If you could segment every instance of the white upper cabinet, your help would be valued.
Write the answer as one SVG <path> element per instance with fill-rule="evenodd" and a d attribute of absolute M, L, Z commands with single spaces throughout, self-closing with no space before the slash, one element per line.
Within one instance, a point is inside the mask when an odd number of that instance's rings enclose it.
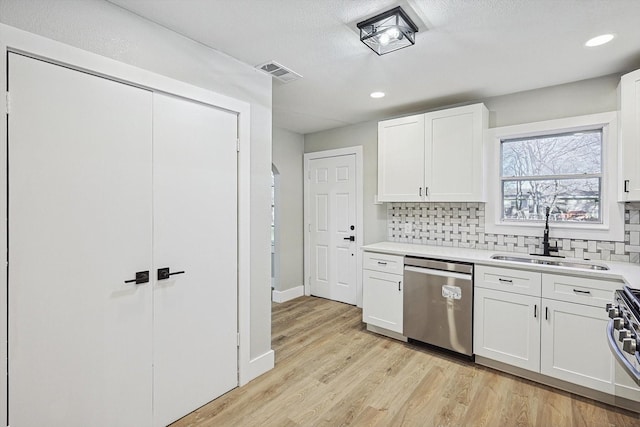
<path fill-rule="evenodd" d="M 423 201 L 425 167 L 424 160 L 425 152 L 424 135 L 425 137 L 424 114 L 406 117 L 379 122 L 378 127 L 378 200 L 390 202 L 411 201 Z"/>
<path fill-rule="evenodd" d="M 473 105 L 438 111 L 425 114 L 425 158 L 426 172 L 425 176 L 426 196 L 428 201 L 483 201 L 483 161 L 482 157 L 484 132 L 488 127 L 488 111 L 482 103 Z"/>
<path fill-rule="evenodd" d="M 619 201 L 640 201 L 640 169 L 638 166 L 640 163 L 640 70 L 635 71 L 622 76 L 619 89 L 620 95 L 620 154 L 622 173 L 622 178 L 621 189 Z"/>
<path fill-rule="evenodd" d="M 488 126 L 488 111 L 482 103 L 454 108 L 379 122 L 378 129 L 378 200 L 385 202 L 455 201 L 483 201 L 483 195 L 483 135 Z"/>

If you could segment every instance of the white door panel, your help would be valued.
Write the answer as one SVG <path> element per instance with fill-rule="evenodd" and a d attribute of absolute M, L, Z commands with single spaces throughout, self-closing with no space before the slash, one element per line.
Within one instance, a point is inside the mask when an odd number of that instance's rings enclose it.
<path fill-rule="evenodd" d="M 158 268 L 169 267 L 171 272 L 184 272 L 156 282 L 154 293 L 154 426 L 164 426 L 237 386 L 237 210 L 236 153 L 237 115 L 197 103 L 154 93 L 154 279 Z"/>
<path fill-rule="evenodd" d="M 124 284 L 125 280 L 134 278 L 136 271 L 148 270 L 151 265 L 152 222 L 151 119 L 151 92 L 14 54 L 9 54 L 9 87 L 13 103 L 9 123 L 9 421 L 12 426 L 149 426 L 151 419 L 151 380 L 152 284 Z"/>
<path fill-rule="evenodd" d="M 205 105 L 159 94 L 11 53 L 9 74 L 12 109 L 9 119 L 9 421 L 11 425 L 118 426 L 163 426 L 237 386 L 237 116 Z M 164 267 L 186 272 L 157 282 L 157 269 Z M 151 281 L 143 284 L 123 283 L 148 269 Z"/>
<path fill-rule="evenodd" d="M 356 243 L 349 240 L 349 236 L 356 236 L 356 213 L 355 154 L 309 160 L 309 166 L 311 181 L 310 185 L 311 217 L 310 248 L 311 294 L 351 304 L 356 304 L 357 296 L 356 271 L 357 262 L 355 254 Z"/>

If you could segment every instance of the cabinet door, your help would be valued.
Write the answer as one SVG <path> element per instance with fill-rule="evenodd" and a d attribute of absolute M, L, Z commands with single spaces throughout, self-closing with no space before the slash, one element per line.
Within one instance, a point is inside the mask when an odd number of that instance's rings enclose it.
<path fill-rule="evenodd" d="M 424 201 L 424 114 L 379 122 L 378 127 L 378 200 L 387 202 L 400 201 Z"/>
<path fill-rule="evenodd" d="M 606 327 L 609 320 L 605 311 L 602 307 L 594 307 L 553 300 L 543 299 L 543 320 L 541 330 L 541 373 L 573 383 L 608 393 L 614 393 L 614 381 L 613 358 L 608 346 L 606 334 Z"/>
<path fill-rule="evenodd" d="M 482 155 L 483 133 L 488 124 L 486 108 L 481 104 L 468 106 L 433 112 L 425 114 L 425 184 L 427 188 L 427 198 L 431 201 L 482 201 L 483 173 L 483 162 Z"/>
<path fill-rule="evenodd" d="M 620 201 L 640 201 L 640 168 L 637 167 L 640 163 L 640 129 L 640 69 L 631 73 L 622 76 L 620 86 L 620 130 L 622 173 L 621 194 Z"/>
<path fill-rule="evenodd" d="M 394 274 L 364 270 L 363 279 L 363 322 L 402 334 L 403 330 L 403 276 Z"/>
<path fill-rule="evenodd" d="M 540 298 L 524 295 L 510 293 L 481 288 L 475 288 L 474 317 L 474 354 L 532 371 L 538 371 L 540 364 Z"/>

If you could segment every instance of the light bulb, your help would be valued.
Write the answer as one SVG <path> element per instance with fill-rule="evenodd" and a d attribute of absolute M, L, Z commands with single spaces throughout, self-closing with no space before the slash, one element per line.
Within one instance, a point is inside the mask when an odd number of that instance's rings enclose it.
<path fill-rule="evenodd" d="M 385 46 L 390 42 L 390 38 L 389 34 L 386 33 L 388 32 L 383 32 L 378 38 L 379 43 L 383 46 Z"/>
<path fill-rule="evenodd" d="M 392 27 L 385 31 L 385 33 L 392 39 L 399 39 L 400 33 L 400 32 L 397 27 Z"/>

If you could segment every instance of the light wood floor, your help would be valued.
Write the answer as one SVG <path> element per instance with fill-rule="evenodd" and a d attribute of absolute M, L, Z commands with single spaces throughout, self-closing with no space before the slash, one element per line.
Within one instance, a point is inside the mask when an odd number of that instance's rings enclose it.
<path fill-rule="evenodd" d="M 243 387 L 235 389 L 177 422 L 173 426 L 279 426 L 530 426 L 640 426 L 640 418 L 635 414 L 505 374 L 419 346 L 403 343 L 368 332 L 361 322 L 361 310 L 355 307 L 314 297 L 303 297 L 286 303 L 273 305 L 272 347 L 276 353 L 276 368 Z"/>

